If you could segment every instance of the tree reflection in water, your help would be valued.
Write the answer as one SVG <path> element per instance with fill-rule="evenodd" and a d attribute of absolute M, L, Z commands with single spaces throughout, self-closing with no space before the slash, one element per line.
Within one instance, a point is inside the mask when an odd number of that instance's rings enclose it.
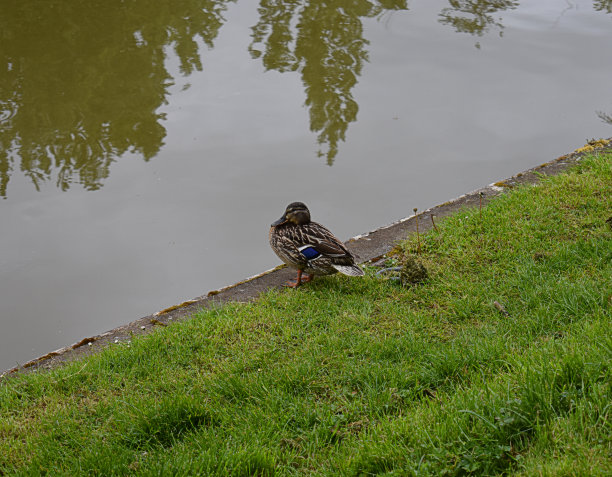
<path fill-rule="evenodd" d="M 612 125 L 612 114 L 608 114 L 602 111 L 598 111 L 597 113 L 596 111 L 597 116 L 604 122 L 609 124 Z"/>
<path fill-rule="evenodd" d="M 358 106 L 352 95 L 352 90 L 358 80 L 363 64 L 367 59 L 366 46 L 368 42 L 363 36 L 362 19 L 374 17 L 385 11 L 407 9 L 406 0 L 369 1 L 365 0 L 354 0 L 350 1 L 334 0 L 314 2 L 295 0 L 286 1 L 274 0 L 261 0 L 259 9 L 260 21 L 253 27 L 252 40 L 249 50 L 254 58 L 261 57 L 266 69 L 281 71 L 300 71 L 306 94 L 305 104 L 309 108 L 310 120 L 310 129 L 318 134 L 318 144 L 326 146 L 327 150 L 318 154 L 325 156 L 329 165 L 333 164 L 334 159 L 337 154 L 339 141 L 344 141 L 349 124 L 357 119 Z"/>
<path fill-rule="evenodd" d="M 519 0 L 449 0 L 450 6 L 442 9 L 440 16 L 440 23 L 453 26 L 457 32 L 465 33 L 469 33 L 473 35 L 480 36 L 489 31 L 492 26 L 500 29 L 500 36 L 502 35 L 503 27 L 502 23 L 492 16 L 498 12 L 516 8 L 519 4 Z"/>
<path fill-rule="evenodd" d="M 223 15 L 232 0 L 178 0 L 165 2 L 149 0 L 110 1 L 10 0 L 3 4 L 0 28 L 0 196 L 5 198 L 11 172 L 19 167 L 37 188 L 55 175 L 58 187 L 65 191 L 75 181 L 91 191 L 100 188 L 112 162 L 126 152 L 138 153 L 147 161 L 160 151 L 166 132 L 161 122 L 165 115 L 157 111 L 165 102 L 173 79 L 165 67 L 165 47 L 172 46 L 180 62 L 180 71 L 184 76 L 203 69 L 197 39 L 212 48 L 224 20 Z M 309 110 L 311 131 L 315 132 L 321 149 L 319 153 L 331 165 L 351 123 L 357 120 L 358 106 L 352 93 L 368 56 L 363 20 L 377 17 L 389 11 L 407 10 L 407 0 L 260 0 L 258 21 L 252 29 L 252 41 L 248 48 L 252 58 L 260 58 L 266 70 L 299 71 L 305 90 L 305 104 Z M 448 0 L 448 6 L 441 10 L 439 21 L 459 32 L 482 36 L 492 28 L 504 29 L 498 13 L 518 7 L 519 0 Z M 594 9 L 612 14 L 612 0 L 594 0 Z M 609 114 L 599 113 L 602 120 L 610 122 Z"/>
<path fill-rule="evenodd" d="M 611 13 L 612 15 L 612 0 L 595 0 L 594 3 L 594 9 L 598 11 L 603 11 L 607 13 Z"/>
<path fill-rule="evenodd" d="M 56 174 L 58 187 L 66 191 L 74 181 L 80 183 L 88 190 L 98 189 L 109 173 L 109 165 L 126 151 L 138 153 L 147 161 L 160 151 L 166 132 L 161 123 L 164 115 L 156 111 L 165 102 L 172 79 L 165 66 L 164 48 L 171 44 L 180 60 L 180 70 L 184 75 L 202 69 L 197 37 L 211 48 L 223 22 L 223 13 L 232 0 L 178 0 L 166 2 L 144 0 L 84 1 L 39 0 L 25 2 L 13 1 L 4 4 L 0 22 L 2 41 L 0 58 L 0 196 L 6 197 L 10 172 L 18 166 L 37 188 Z"/>

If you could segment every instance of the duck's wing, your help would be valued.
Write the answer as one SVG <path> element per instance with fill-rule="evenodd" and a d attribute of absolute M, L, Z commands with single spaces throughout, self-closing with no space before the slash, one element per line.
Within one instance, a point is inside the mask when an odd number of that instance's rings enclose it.
<path fill-rule="evenodd" d="M 333 235 L 330 231 L 321 225 L 314 223 L 317 234 L 320 240 L 313 248 L 331 261 L 330 265 L 339 272 L 345 275 L 354 276 L 363 276 L 364 272 L 359 266 L 354 263 L 355 257 L 338 238 Z"/>
<path fill-rule="evenodd" d="M 288 235 L 284 239 L 291 243 L 289 248 L 296 252 L 294 258 L 299 257 L 300 262 L 305 264 L 312 263 L 310 264 L 318 263 L 317 259 L 324 258 L 329 267 L 331 267 L 343 274 L 353 276 L 361 276 L 365 274 L 362 269 L 354 263 L 355 257 L 338 238 L 333 235 L 326 227 L 312 221 L 311 223 L 295 227 L 288 228 L 285 233 Z"/>
<path fill-rule="evenodd" d="M 315 222 L 312 222 L 303 227 L 303 236 L 301 242 L 305 245 L 309 245 L 310 246 L 319 253 L 330 258 L 340 258 L 354 259 L 353 255 L 339 239 L 332 234 L 333 233 L 323 226 Z"/>

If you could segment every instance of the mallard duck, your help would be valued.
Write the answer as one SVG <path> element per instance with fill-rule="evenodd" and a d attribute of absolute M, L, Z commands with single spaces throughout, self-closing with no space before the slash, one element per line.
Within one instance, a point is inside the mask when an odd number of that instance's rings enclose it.
<path fill-rule="evenodd" d="M 291 267 L 297 269 L 297 278 L 295 282 L 289 282 L 286 286 L 295 288 L 302 283 L 311 281 L 317 275 L 328 275 L 338 272 L 351 276 L 364 276 L 363 270 L 354 263 L 355 257 L 338 238 L 333 235 L 327 228 L 311 220 L 309 211 L 306 205 L 300 202 L 295 202 L 288 205 L 282 217 L 270 225 L 269 240 L 271 247 L 281 260 Z M 304 278 L 303 273 L 307 274 Z"/>

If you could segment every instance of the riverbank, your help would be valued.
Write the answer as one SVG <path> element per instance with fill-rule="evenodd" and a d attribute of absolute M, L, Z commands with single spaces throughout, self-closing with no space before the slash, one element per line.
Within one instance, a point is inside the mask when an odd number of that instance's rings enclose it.
<path fill-rule="evenodd" d="M 163 326 L 189 317 L 201 309 L 233 301 L 251 301 L 270 288 L 279 288 L 293 276 L 293 272 L 281 266 L 221 289 L 211 291 L 204 295 L 164 309 L 98 335 L 86 337 L 70 345 L 56 350 L 0 373 L 0 378 L 19 372 L 29 372 L 39 369 L 50 369 L 64 363 L 99 351 L 110 345 L 127 342 L 134 336 L 150 333 L 158 326 Z M 514 175 L 441 204 L 349 240 L 348 246 L 359 258 L 362 262 L 374 261 L 390 251 L 398 241 L 415 232 L 418 219 L 421 231 L 426 231 L 433 227 L 435 218 L 440 219 L 450 216 L 465 207 L 480 207 L 487 204 L 490 199 L 520 185 L 536 183 L 544 176 L 556 175 L 579 162 L 585 154 L 597 150 L 603 151 L 612 150 L 611 140 L 594 140 L 573 152 Z"/>
<path fill-rule="evenodd" d="M 594 151 L 568 172 L 552 177 L 538 177 L 546 167 L 490 187 L 509 191 L 498 197 L 482 191 L 490 205 L 479 209 L 480 194 L 477 190 L 443 221 L 440 213 L 434 229 L 423 232 L 430 219 L 419 221 L 420 234 L 395 247 L 388 261 L 399 263 L 414 255 L 430 270 L 427 281 L 408 288 L 378 277 L 372 265 L 363 280 L 337 276 L 317 280 L 297 290 L 269 290 L 253 303 L 214 304 L 183 323 L 173 323 L 165 315 L 188 312 L 192 304 L 157 315 L 151 334 L 131 338 L 94 355 L 45 372 L 3 379 L 0 390 L 0 473 L 102 474 L 127 473 L 246 475 L 253 474 L 357 474 L 395 471 L 399 475 L 496 473 L 605 475 L 611 464 L 609 427 L 612 273 L 612 231 L 608 222 L 612 209 L 612 154 Z M 352 244 L 365 250 L 374 235 L 368 235 Z M 284 280 L 286 270 L 262 276 Z M 408 227 L 411 218 L 392 227 Z"/>

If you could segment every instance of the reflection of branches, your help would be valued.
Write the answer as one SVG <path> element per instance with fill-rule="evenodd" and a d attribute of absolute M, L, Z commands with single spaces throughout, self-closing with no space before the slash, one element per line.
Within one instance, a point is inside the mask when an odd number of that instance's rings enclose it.
<path fill-rule="evenodd" d="M 440 14 L 440 22 L 454 27 L 457 32 L 469 33 L 473 35 L 481 36 L 493 26 L 503 30 L 503 25 L 494 19 L 492 15 L 500 11 L 517 8 L 519 0 L 449 0 L 450 7 L 443 8 Z"/>
<path fill-rule="evenodd" d="M 71 2 L 34 0 L 4 5 L 0 28 L 6 40 L 0 50 L 0 160 L 0 196 L 5 197 L 12 164 L 19 160 L 21 169 L 37 188 L 57 173 L 57 186 L 66 191 L 75 180 L 88 189 L 98 189 L 109 173 L 110 164 L 127 151 L 139 153 L 147 160 L 159 153 L 166 132 L 161 123 L 164 115 L 156 112 L 164 102 L 172 79 L 165 67 L 165 46 L 172 46 L 180 59 L 180 70 L 185 75 L 202 68 L 196 36 L 211 48 L 223 21 L 222 14 L 231 0 L 183 0 L 156 3 L 154 9 L 148 0 Z"/>
<path fill-rule="evenodd" d="M 598 11 L 604 11 L 608 13 L 612 13 L 612 0 L 595 0 L 594 3 L 594 9 Z"/>
<path fill-rule="evenodd" d="M 597 111 L 599 112 L 596 112 L 597 116 L 604 122 L 608 123 L 608 124 L 612 125 L 612 115 L 605 113 L 601 111 Z"/>
<path fill-rule="evenodd" d="M 249 50 L 253 57 L 261 57 L 265 68 L 280 71 L 300 70 L 306 93 L 306 105 L 309 109 L 311 130 L 318 133 L 318 143 L 327 146 L 327 152 L 319 154 L 327 156 L 327 162 L 331 165 L 338 151 L 338 142 L 344 140 L 348 125 L 356 120 L 358 107 L 352 96 L 352 90 L 358 80 L 363 63 L 367 58 L 365 47 L 368 43 L 363 37 L 362 17 L 374 17 L 386 10 L 407 9 L 406 0 L 367 1 L 363 0 L 342 1 L 338 0 L 318 1 L 292 0 L 288 1 L 261 0 L 259 9 L 260 19 L 257 25 L 253 27 L 252 40 Z"/>
<path fill-rule="evenodd" d="M 295 70 L 298 65 L 297 58 L 290 49 L 294 47 L 291 29 L 292 19 L 303 2 L 299 0 L 280 1 L 268 0 L 261 0 L 259 9 L 260 19 L 258 24 L 252 28 L 252 42 L 248 50 L 254 58 L 262 57 L 262 52 L 253 46 L 263 42 L 267 38 L 266 48 L 262 58 L 263 64 L 267 70 L 276 70 L 280 72 Z"/>
<path fill-rule="evenodd" d="M 306 90 L 306 104 L 310 109 L 311 130 L 319 132 L 318 143 L 328 145 L 327 159 L 330 166 L 337 153 L 339 140 L 344 140 L 348 124 L 356 120 L 358 107 L 352 96 L 352 90 L 361 72 L 362 62 L 368 58 L 364 48 L 367 43 L 362 37 L 362 25 L 359 17 L 346 11 L 327 7 L 317 2 L 313 2 L 304 9 L 298 28 L 299 32 L 295 50 L 298 60 L 302 65 L 302 77 Z"/>

